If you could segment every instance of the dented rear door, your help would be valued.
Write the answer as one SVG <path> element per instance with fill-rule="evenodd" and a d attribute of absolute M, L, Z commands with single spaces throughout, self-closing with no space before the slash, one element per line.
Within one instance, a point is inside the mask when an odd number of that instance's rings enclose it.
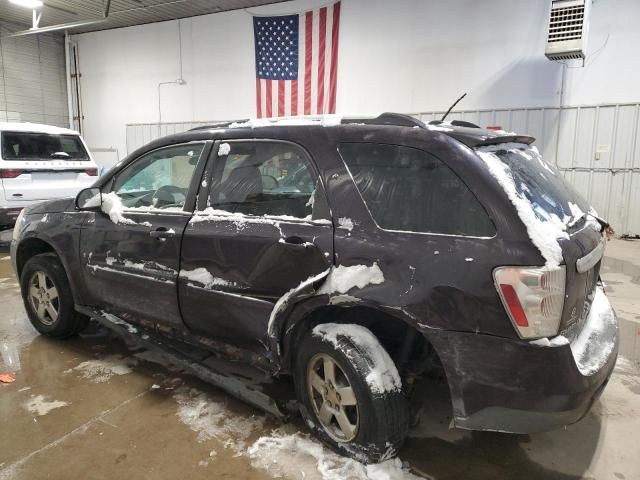
<path fill-rule="evenodd" d="M 267 344 L 267 331 L 271 312 L 278 299 L 307 279 L 327 270 L 333 259 L 333 230 L 323 186 L 309 154 L 300 146 L 289 142 L 240 140 L 220 143 L 217 157 L 211 163 L 205 180 L 206 192 L 200 195 L 199 208 L 185 230 L 182 246 L 179 291 L 180 306 L 185 323 L 196 332 L 263 354 Z"/>

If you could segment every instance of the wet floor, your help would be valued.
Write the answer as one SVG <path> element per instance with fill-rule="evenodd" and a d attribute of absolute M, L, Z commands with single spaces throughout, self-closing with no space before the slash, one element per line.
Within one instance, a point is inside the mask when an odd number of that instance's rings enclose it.
<path fill-rule="evenodd" d="M 167 364 L 163 358 L 132 345 L 95 326 L 81 336 L 65 341 L 54 341 L 38 335 L 28 323 L 6 253 L 0 249 L 0 373 L 15 373 L 15 383 L 0 385 L 0 479 L 115 479 L 236 478 L 257 479 L 281 477 L 293 479 L 396 478 L 473 479 L 515 478 L 524 479 L 640 479 L 640 464 L 634 439 L 640 431 L 640 371 L 634 362 L 622 359 L 600 401 L 583 421 L 566 429 L 534 435 L 516 435 L 467 432 L 450 428 L 447 386 L 434 380 L 423 384 L 425 404 L 420 424 L 414 428 L 397 461 L 369 468 L 329 452 L 310 437 L 299 422 L 283 424 Z M 640 243 L 631 246 L 617 241 L 610 244 L 604 276 L 609 283 L 611 300 L 627 326 L 621 328 L 621 345 L 631 358 L 635 353 L 640 321 L 640 287 L 634 267 L 640 268 Z"/>

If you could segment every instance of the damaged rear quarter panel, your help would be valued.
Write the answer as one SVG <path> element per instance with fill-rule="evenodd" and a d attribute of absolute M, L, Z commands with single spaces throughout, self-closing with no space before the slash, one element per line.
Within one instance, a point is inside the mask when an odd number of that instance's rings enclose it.
<path fill-rule="evenodd" d="M 486 333 L 513 338 L 517 337 L 505 313 L 493 283 L 492 271 L 496 266 L 518 264 L 541 264 L 541 257 L 528 240 L 523 225 L 513 221 L 512 209 L 507 198 L 496 191 L 495 183 L 473 151 L 443 135 L 425 139 L 425 135 L 410 128 L 391 134 L 383 129 L 372 128 L 364 139 L 359 131 L 344 129 L 332 137 L 334 143 L 330 153 L 334 158 L 326 172 L 328 193 L 336 226 L 334 238 L 337 265 L 372 265 L 375 261 L 384 274 L 384 282 L 377 285 L 369 285 L 361 291 L 355 288 L 346 293 L 374 305 L 402 311 L 404 319 L 420 329 L 428 336 L 429 329 L 437 329 Z M 491 238 L 382 230 L 376 225 L 338 152 L 339 143 L 362 141 L 405 145 L 427 151 L 446 163 L 467 185 L 480 201 L 496 226 L 497 234 Z M 351 228 L 339 228 L 338 219 Z M 446 199 L 441 200 L 446 209 Z"/>

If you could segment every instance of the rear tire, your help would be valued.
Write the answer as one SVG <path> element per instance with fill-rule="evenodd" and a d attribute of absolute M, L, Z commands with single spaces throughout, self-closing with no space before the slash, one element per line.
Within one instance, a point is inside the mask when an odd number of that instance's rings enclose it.
<path fill-rule="evenodd" d="M 317 437 L 335 450 L 366 463 L 375 463 L 394 457 L 406 439 L 409 421 L 409 409 L 395 366 L 384 349 L 369 330 L 359 325 L 321 324 L 307 334 L 299 345 L 296 355 L 294 382 L 302 416 Z M 396 381 L 382 390 L 371 379 L 381 372 L 381 366 L 393 372 Z M 384 365 L 380 365 L 380 358 L 386 358 Z"/>
<path fill-rule="evenodd" d="M 22 271 L 20 281 L 23 300 L 28 317 L 35 329 L 47 336 L 60 339 L 69 337 L 76 334 L 85 328 L 89 318 L 75 311 L 75 305 L 71 290 L 64 268 L 56 255 L 51 252 L 34 256 L 27 261 Z"/>

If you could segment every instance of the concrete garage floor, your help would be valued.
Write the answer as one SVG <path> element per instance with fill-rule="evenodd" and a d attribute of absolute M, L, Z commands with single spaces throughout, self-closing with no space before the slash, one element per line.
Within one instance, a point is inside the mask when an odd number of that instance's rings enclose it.
<path fill-rule="evenodd" d="M 0 479 L 113 479 L 238 478 L 257 479 L 281 476 L 294 479 L 332 478 L 390 478 L 481 479 L 496 478 L 551 479 L 593 478 L 600 479 L 640 479 L 640 463 L 635 439 L 640 429 L 640 259 L 640 241 L 610 241 L 603 275 L 621 323 L 621 358 L 605 393 L 584 420 L 563 430 L 533 435 L 474 433 L 448 428 L 450 419 L 446 385 L 434 381 L 423 385 L 426 401 L 425 415 L 401 452 L 399 461 L 368 469 L 327 451 L 306 436 L 305 428 L 297 422 L 284 425 L 165 363 L 160 356 L 126 345 L 124 341 L 96 327 L 81 337 L 56 342 L 37 335 L 27 320 L 6 250 L 0 251 L 0 373 L 13 372 L 17 380 L 11 384 L 0 384 Z"/>

